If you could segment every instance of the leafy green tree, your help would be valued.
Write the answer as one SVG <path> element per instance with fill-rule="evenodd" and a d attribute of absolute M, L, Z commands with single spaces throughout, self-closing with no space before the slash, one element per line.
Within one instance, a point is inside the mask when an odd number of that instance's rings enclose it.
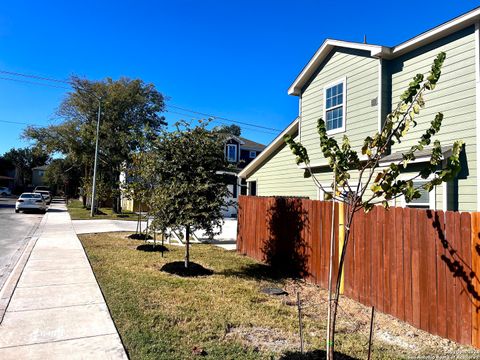
<path fill-rule="evenodd" d="M 320 147 L 324 157 L 328 160 L 329 166 L 333 173 L 332 192 L 324 188 L 313 172 L 307 150 L 290 136 L 286 136 L 285 140 L 296 157 L 297 164 L 303 163 L 307 166 L 305 177 L 311 177 L 316 185 L 329 197 L 333 192 L 333 200 L 345 203 L 347 211 L 344 242 L 339 263 L 335 289 L 332 289 L 332 275 L 330 271 L 329 288 L 329 297 L 330 301 L 327 331 L 327 359 L 334 359 L 334 347 L 335 325 L 340 293 L 341 277 L 343 270 L 347 247 L 350 237 L 350 232 L 355 213 L 362 209 L 368 213 L 377 203 L 389 208 L 389 201 L 401 196 L 408 202 L 421 197 L 421 189 L 429 191 L 435 186 L 455 178 L 460 170 L 460 155 L 463 145 L 462 141 L 454 141 L 452 155 L 444 162 L 440 141 L 433 139 L 440 130 L 444 114 L 439 113 L 435 116 L 430 125 L 420 137 L 417 143 L 404 152 L 401 160 L 380 168 L 380 161 L 389 154 L 393 145 L 400 142 L 417 123 L 415 119 L 425 105 L 423 94 L 435 88 L 441 74 L 441 69 L 447 54 L 440 52 L 436 58 L 426 79 L 423 74 L 417 74 L 403 93 L 397 106 L 387 117 L 381 131 L 365 139 L 361 152 L 367 159 L 361 159 L 356 151 L 352 149 L 348 137 L 344 136 L 340 146 L 336 139 L 328 136 L 325 122 L 320 118 L 317 127 L 320 140 Z M 400 172 L 407 168 L 408 164 L 415 160 L 415 154 L 433 143 L 430 162 L 408 179 L 399 179 Z M 423 179 L 427 181 L 420 187 L 414 187 L 414 179 Z"/>
<path fill-rule="evenodd" d="M 147 201 L 153 219 L 151 226 L 163 232 L 168 228 L 177 229 L 184 228 L 186 233 L 185 260 L 185 268 L 189 268 L 190 258 L 190 236 L 192 231 L 201 229 L 213 236 L 216 228 L 220 228 L 223 221 L 221 209 L 228 205 L 227 197 L 229 193 L 222 171 L 229 168 L 224 155 L 224 143 L 218 133 L 207 129 L 208 121 L 203 121 L 193 127 L 189 123 L 183 122 L 177 123 L 173 132 L 162 131 L 147 150 L 142 154 L 143 170 L 142 178 L 151 184 L 151 191 Z"/>
<path fill-rule="evenodd" d="M 93 163 L 95 151 L 96 128 L 99 103 L 101 107 L 101 117 L 99 139 L 99 163 L 98 173 L 102 175 L 103 180 L 110 189 L 115 211 L 120 211 L 119 190 L 119 180 L 122 164 L 129 161 L 132 154 L 137 151 L 141 140 L 145 135 L 146 126 L 153 131 L 159 131 L 165 123 L 164 117 L 159 115 L 165 108 L 163 95 L 155 89 L 153 84 L 145 84 L 142 80 L 123 78 L 116 81 L 109 78 L 101 81 L 94 81 L 73 77 L 71 81 L 73 90 L 60 105 L 57 115 L 63 119 L 62 123 L 41 128 L 35 127 L 28 127 L 24 132 L 24 137 L 35 141 L 35 144 L 49 152 L 57 152 L 67 156 L 82 169 L 82 176 L 84 180 L 93 174 Z"/>
<path fill-rule="evenodd" d="M 80 172 L 78 167 L 68 158 L 56 158 L 49 163 L 45 173 L 45 181 L 53 192 L 63 191 L 66 197 L 72 197 L 76 195 L 80 182 Z"/>
<path fill-rule="evenodd" d="M 214 131 L 216 131 L 227 134 L 236 136 L 240 136 L 241 134 L 241 127 L 235 124 L 231 124 L 233 125 L 223 125 L 214 127 Z"/>
<path fill-rule="evenodd" d="M 3 155 L 4 159 L 11 162 L 15 166 L 17 174 L 16 179 L 17 182 L 15 186 L 23 190 L 24 187 L 32 183 L 32 168 L 45 165 L 50 159 L 48 153 L 39 148 L 34 147 L 32 148 L 18 148 L 20 149 L 13 148 Z"/>

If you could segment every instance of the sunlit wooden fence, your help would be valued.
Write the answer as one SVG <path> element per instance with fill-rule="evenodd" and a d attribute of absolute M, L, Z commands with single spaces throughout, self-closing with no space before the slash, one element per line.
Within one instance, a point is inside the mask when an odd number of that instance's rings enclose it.
<path fill-rule="evenodd" d="M 349 297 L 367 306 L 375 306 L 378 310 L 392 315 L 418 328 L 455 341 L 480 348 L 480 213 L 447 212 L 407 208 L 393 208 L 386 210 L 381 207 L 377 207 L 366 215 L 362 210 L 356 214 L 352 230 L 353 235 L 348 244 L 344 275 L 344 294 Z M 307 279 L 323 287 L 327 287 L 329 255 L 332 220 L 332 203 L 298 198 L 240 196 L 239 201 L 237 248 L 240 253 L 279 267 L 286 267 Z M 339 225 L 337 205 L 333 223 L 335 231 L 335 266 L 338 264 Z"/>

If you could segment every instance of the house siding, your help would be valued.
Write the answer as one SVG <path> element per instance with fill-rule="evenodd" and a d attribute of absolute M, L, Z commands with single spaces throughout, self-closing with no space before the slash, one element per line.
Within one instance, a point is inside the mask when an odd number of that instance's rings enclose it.
<path fill-rule="evenodd" d="M 441 130 L 435 138 L 440 140 L 441 144 L 447 146 L 460 139 L 465 142 L 465 157 L 463 161 L 463 166 L 458 182 L 458 209 L 451 209 L 462 211 L 477 211 L 477 204 L 476 183 L 477 179 L 476 152 L 476 89 L 475 66 L 475 42 L 474 27 L 472 26 L 393 60 L 388 65 L 390 71 L 392 106 L 396 106 L 402 93 L 415 74 L 420 73 L 427 74 L 436 55 L 441 51 L 446 52 L 447 56 L 442 71 L 442 75 L 435 90 L 427 92 L 425 96 L 426 106 L 416 118 L 418 125 L 410 132 L 402 143 L 394 145 L 392 151 L 396 152 L 406 149 L 415 144 L 438 112 L 442 112 L 444 116 Z M 439 186 L 436 190 L 436 209 L 443 209 L 443 187 Z"/>
<path fill-rule="evenodd" d="M 247 177 L 247 181 L 257 181 L 257 196 L 299 196 L 306 197 L 313 199 L 317 199 L 317 192 L 312 180 L 303 176 L 304 172 L 296 166 L 295 158 L 289 147 L 283 144 L 262 163 L 257 169 Z M 298 141 L 298 133 L 294 138 Z"/>
<path fill-rule="evenodd" d="M 318 119 L 323 117 L 324 96 L 323 91 L 324 87 L 346 76 L 346 114 L 345 118 L 346 132 L 334 135 L 337 140 L 341 140 L 344 134 L 348 135 L 352 146 L 357 149 L 361 148 L 364 138 L 378 130 L 378 105 L 372 106 L 371 101 L 378 98 L 379 73 L 379 60 L 371 57 L 366 52 L 348 49 L 338 48 L 331 53 L 320 67 L 316 74 L 302 91 L 300 131 L 302 144 L 306 147 L 313 162 L 323 159 L 319 146 L 319 140 L 316 127 Z"/>

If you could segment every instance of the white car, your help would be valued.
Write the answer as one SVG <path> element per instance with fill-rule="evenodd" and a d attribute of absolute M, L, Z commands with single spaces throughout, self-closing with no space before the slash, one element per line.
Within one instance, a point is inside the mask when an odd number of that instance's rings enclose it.
<path fill-rule="evenodd" d="M 51 201 L 51 193 L 49 191 L 43 190 L 34 190 L 34 193 L 37 193 L 42 195 L 45 200 L 46 204 L 49 205 L 50 205 Z"/>
<path fill-rule="evenodd" d="M 0 187 L 0 196 L 10 196 L 11 194 L 11 190 L 9 188 L 5 187 Z"/>
<path fill-rule="evenodd" d="M 40 213 L 45 213 L 47 210 L 47 205 L 42 195 L 38 193 L 22 193 L 16 202 L 15 207 L 15 212 L 18 213 L 19 211 L 32 210 L 36 210 L 42 212 Z"/>

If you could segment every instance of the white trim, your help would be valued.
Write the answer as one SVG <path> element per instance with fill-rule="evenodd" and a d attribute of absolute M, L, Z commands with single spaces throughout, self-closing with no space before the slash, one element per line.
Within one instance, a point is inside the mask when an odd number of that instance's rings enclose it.
<path fill-rule="evenodd" d="M 226 153 L 227 161 L 233 163 L 239 162 L 238 161 L 238 146 L 235 144 L 226 144 Z M 233 161 L 231 160 L 229 154 L 230 156 L 229 149 L 231 147 L 233 147 L 235 150 L 235 159 Z"/>
<path fill-rule="evenodd" d="M 447 211 L 448 210 L 447 201 L 447 196 L 448 186 L 447 182 L 443 182 L 442 186 L 443 190 L 442 197 L 442 207 L 443 211 Z"/>
<path fill-rule="evenodd" d="M 418 35 L 413 38 L 393 47 L 392 52 L 391 50 L 392 57 L 396 57 L 406 53 L 414 49 L 440 39 L 475 23 L 480 16 L 480 8 L 476 8 L 476 9 L 455 18 L 445 23 L 423 33 Z"/>
<path fill-rule="evenodd" d="M 254 171 L 257 166 L 270 155 L 279 147 L 284 144 L 283 136 L 287 134 L 292 135 L 298 130 L 299 118 L 296 118 L 291 124 L 270 143 L 260 154 L 241 171 L 237 174 L 241 178 L 245 178 L 253 171 Z"/>
<path fill-rule="evenodd" d="M 342 47 L 369 51 L 372 57 L 380 57 L 384 51 L 390 51 L 386 47 L 375 45 L 343 41 L 330 39 L 326 39 L 291 85 L 288 90 L 288 95 L 300 95 L 303 86 L 313 74 L 317 68 L 334 47 Z"/>
<path fill-rule="evenodd" d="M 315 168 L 324 167 L 329 165 L 328 160 L 326 160 L 325 158 L 322 160 L 317 162 L 313 162 L 308 165 L 308 166 L 303 163 L 297 165 L 298 168 L 300 169 Z M 360 161 L 364 161 L 368 160 L 368 156 L 366 155 L 360 155 L 359 158 Z"/>
<path fill-rule="evenodd" d="M 477 169 L 476 176 L 476 183 L 477 205 L 477 211 L 480 211 L 480 23 L 476 21 L 475 26 L 475 63 L 476 85 L 476 165 Z"/>
<path fill-rule="evenodd" d="M 378 59 L 378 95 L 377 105 L 378 111 L 378 132 L 381 133 L 382 129 L 382 120 L 383 122 L 382 115 L 382 103 L 383 77 L 383 73 L 382 68 L 383 66 L 382 61 L 383 63 L 382 58 Z"/>
<path fill-rule="evenodd" d="M 442 38 L 476 23 L 480 17 L 480 7 L 475 9 L 423 33 L 393 47 L 389 47 L 329 39 L 325 40 L 290 86 L 288 90 L 288 95 L 300 95 L 303 87 L 330 52 L 336 47 L 340 47 L 370 51 L 370 56 L 377 58 L 392 59 L 425 45 Z"/>
<path fill-rule="evenodd" d="M 326 126 L 327 122 L 327 118 L 326 113 L 327 113 L 326 104 L 326 90 L 337 85 L 342 84 L 343 89 L 342 100 L 342 104 L 330 107 L 328 110 L 333 110 L 337 108 L 342 108 L 342 126 L 331 130 L 327 130 L 327 135 L 333 135 L 338 133 L 342 133 L 346 131 L 346 113 L 347 91 L 347 78 L 343 77 L 335 81 L 328 84 L 324 85 L 323 90 L 323 118 Z"/>
<path fill-rule="evenodd" d="M 426 156 L 424 157 L 420 157 L 410 161 L 409 162 L 408 164 L 421 163 L 426 162 L 430 162 L 431 158 L 430 156 Z M 378 165 L 381 166 L 388 166 L 393 162 L 398 163 L 400 160 L 397 161 L 388 161 L 384 162 L 380 161 Z M 443 154 L 441 158 L 443 161 Z"/>
<path fill-rule="evenodd" d="M 301 93 L 299 96 L 299 105 L 298 116 L 299 120 L 298 131 L 299 142 L 302 142 L 302 115 L 303 97 Z"/>

